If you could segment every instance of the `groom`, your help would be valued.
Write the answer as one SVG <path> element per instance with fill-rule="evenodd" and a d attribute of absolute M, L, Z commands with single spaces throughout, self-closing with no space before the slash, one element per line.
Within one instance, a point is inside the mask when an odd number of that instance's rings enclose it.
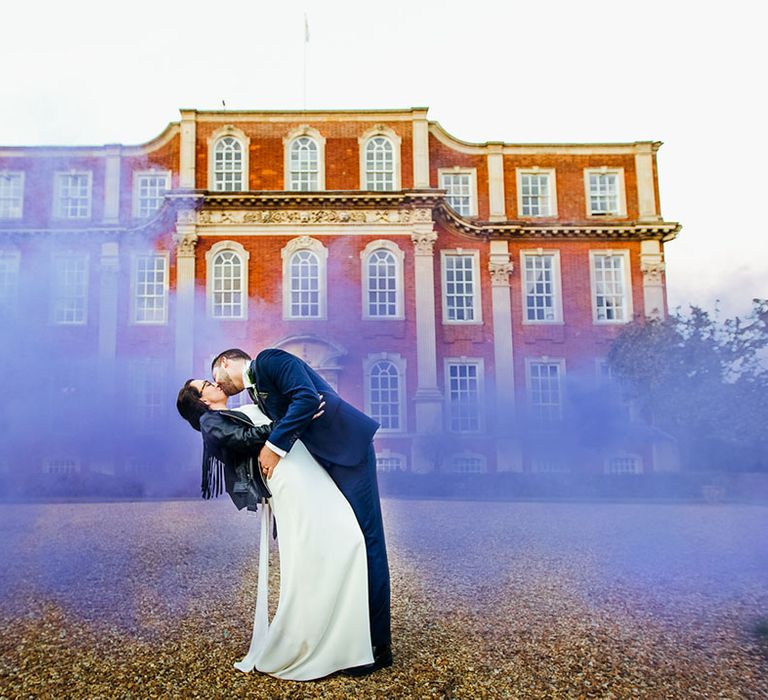
<path fill-rule="evenodd" d="M 390 622 L 390 581 L 376 473 L 376 460 L 372 441 L 378 423 L 339 397 L 326 381 L 303 360 L 282 350 L 272 348 L 261 351 L 254 361 L 241 349 L 230 349 L 219 354 L 212 362 L 213 379 L 229 397 L 245 389 L 264 414 L 276 423 L 258 458 L 264 473 L 269 478 L 299 437 L 309 451 L 326 470 L 350 504 L 364 536 L 367 551 L 369 610 L 374 664 L 346 670 L 349 675 L 363 675 L 392 664 Z M 325 402 L 324 414 L 312 421 L 321 401 L 320 394 Z"/>

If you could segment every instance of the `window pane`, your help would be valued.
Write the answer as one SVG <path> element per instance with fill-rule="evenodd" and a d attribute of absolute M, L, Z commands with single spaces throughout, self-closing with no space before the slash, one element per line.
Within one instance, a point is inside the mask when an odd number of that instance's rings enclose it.
<path fill-rule="evenodd" d="M 378 136 L 369 140 L 366 145 L 365 154 L 366 189 L 380 191 L 390 191 L 395 189 L 394 148 L 390 140 L 382 136 Z"/>
<path fill-rule="evenodd" d="M 480 428 L 479 366 L 477 363 L 449 363 L 447 380 L 448 390 L 450 430 L 458 432 L 478 432 Z"/>
<path fill-rule="evenodd" d="M 391 361 L 379 361 L 372 366 L 370 376 L 370 404 L 371 416 L 380 423 L 383 430 L 401 430 L 400 395 L 400 379 L 396 366 Z"/>
<path fill-rule="evenodd" d="M 243 263 L 239 255 L 233 251 L 222 251 L 216 255 L 213 262 L 212 279 L 212 315 L 217 318 L 241 318 L 245 315 L 243 302 L 244 294 Z"/>
<path fill-rule="evenodd" d="M 473 256 L 469 255 L 446 255 L 444 259 L 445 263 L 445 281 L 446 289 L 445 300 L 448 321 L 475 321 L 475 288 Z"/>
<path fill-rule="evenodd" d="M 167 265 L 165 256 L 147 255 L 137 258 L 134 284 L 135 288 L 135 311 L 134 320 L 138 323 L 164 323 L 166 319 L 167 289 Z"/>
<path fill-rule="evenodd" d="M 224 137 L 217 142 L 214 151 L 214 190 L 219 191 L 240 191 L 244 190 L 243 155 L 242 146 L 238 140 L 232 137 Z"/>

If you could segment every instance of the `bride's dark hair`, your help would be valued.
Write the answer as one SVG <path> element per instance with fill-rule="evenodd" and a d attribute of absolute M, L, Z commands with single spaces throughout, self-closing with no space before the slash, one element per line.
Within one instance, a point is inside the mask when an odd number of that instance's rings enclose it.
<path fill-rule="evenodd" d="M 195 430 L 200 431 L 200 419 L 203 414 L 211 410 L 201 399 L 201 392 L 190 383 L 195 379 L 189 379 L 184 384 L 178 395 L 177 402 L 177 409 L 182 418 L 188 421 Z"/>

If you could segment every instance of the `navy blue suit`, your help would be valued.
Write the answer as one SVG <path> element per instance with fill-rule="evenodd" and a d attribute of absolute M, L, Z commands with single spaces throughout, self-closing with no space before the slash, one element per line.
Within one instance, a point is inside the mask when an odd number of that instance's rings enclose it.
<path fill-rule="evenodd" d="M 390 645 L 390 582 L 376 470 L 376 460 L 372 440 L 380 424 L 342 399 L 324 379 L 300 358 L 279 349 L 268 349 L 259 353 L 247 369 L 256 389 L 248 389 L 252 398 L 266 415 L 276 423 L 268 438 L 269 443 L 288 452 L 299 437 L 309 451 L 326 470 L 350 504 L 364 535 L 367 553 L 369 606 L 372 644 L 378 648 Z M 320 393 L 325 401 L 324 414 L 316 420 L 312 420 L 320 404 Z"/>

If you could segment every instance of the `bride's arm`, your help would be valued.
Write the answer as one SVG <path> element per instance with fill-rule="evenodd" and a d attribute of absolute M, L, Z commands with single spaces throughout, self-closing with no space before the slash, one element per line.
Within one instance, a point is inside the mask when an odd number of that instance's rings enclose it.
<path fill-rule="evenodd" d="M 229 418 L 212 409 L 200 417 L 200 427 L 205 438 L 212 439 L 221 447 L 239 452 L 258 454 L 272 431 L 274 423 L 258 426 L 244 424 Z"/>

